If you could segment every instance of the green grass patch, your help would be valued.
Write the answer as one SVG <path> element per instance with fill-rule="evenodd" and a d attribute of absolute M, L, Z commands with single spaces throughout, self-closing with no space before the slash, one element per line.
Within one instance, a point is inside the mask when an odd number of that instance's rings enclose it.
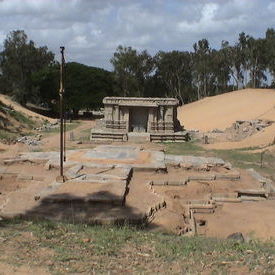
<path fill-rule="evenodd" d="M 275 241 L 263 242 L 253 240 L 245 243 L 240 243 L 235 241 L 201 237 L 184 237 L 147 231 L 127 226 L 120 227 L 100 226 L 91 226 L 83 224 L 72 224 L 43 221 L 34 222 L 19 220 L 12 220 L 8 221 L 1 221 L 0 241 L 0 248 L 5 252 L 5 247 L 14 248 L 8 250 L 9 255 L 8 260 L 2 255 L 0 261 L 4 259 L 13 265 L 38 265 L 54 273 L 106 273 L 110 271 L 114 273 L 144 273 L 149 274 L 162 272 L 163 274 L 180 273 L 198 274 L 207 270 L 209 274 L 216 271 L 228 273 L 232 268 L 246 268 L 246 272 L 257 271 L 261 273 L 270 274 L 275 271 Z M 26 238 L 26 234 L 33 237 Z M 45 254 L 45 250 L 51 253 Z"/>
<path fill-rule="evenodd" d="M 19 122 L 23 124 L 29 128 L 35 127 L 36 123 L 28 117 L 24 115 L 20 112 L 12 110 L 11 110 L 7 112 L 9 113 L 8 114 L 13 118 Z"/>
<path fill-rule="evenodd" d="M 90 139 L 91 129 L 89 128 L 87 129 L 85 129 L 80 132 L 80 136 L 79 139 L 81 141 L 89 141 Z"/>
<path fill-rule="evenodd" d="M 80 121 L 75 121 L 71 123 L 66 123 L 66 132 L 69 131 L 73 130 L 82 124 L 81 123 Z M 51 135 L 52 134 L 56 134 L 60 132 L 60 127 L 55 127 L 57 128 L 49 128 L 51 129 L 44 131 L 39 132 L 42 134 L 43 134 L 43 136 Z"/>
<path fill-rule="evenodd" d="M 273 154 L 267 153 L 263 153 L 263 167 L 261 167 L 261 153 L 256 153 L 252 151 L 258 148 L 254 147 L 230 150 L 216 150 L 206 149 L 201 146 L 195 142 L 186 142 L 184 143 L 166 143 L 166 153 L 168 154 L 185 155 L 189 155 L 211 157 L 217 157 L 221 158 L 225 161 L 229 162 L 235 167 L 246 169 L 249 168 L 253 168 L 260 172 L 264 173 L 268 175 L 274 176 L 275 158 Z"/>
<path fill-rule="evenodd" d="M 175 143 L 165 143 L 166 147 L 166 153 L 169 154 L 188 155 L 192 155 L 199 156 L 203 155 L 206 151 L 204 148 L 195 143 L 195 141 L 189 141 L 191 142 Z"/>
<path fill-rule="evenodd" d="M 4 129 L 0 129 L 0 139 L 6 140 L 10 140 L 15 138 L 19 135 L 18 134 L 8 131 Z"/>

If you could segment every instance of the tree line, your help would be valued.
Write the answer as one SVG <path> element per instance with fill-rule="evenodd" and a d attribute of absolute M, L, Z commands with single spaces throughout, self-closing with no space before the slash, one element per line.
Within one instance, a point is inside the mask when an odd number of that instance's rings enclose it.
<path fill-rule="evenodd" d="M 76 114 L 81 108 L 90 109 L 102 107 L 102 97 L 109 96 L 165 97 L 177 97 L 183 104 L 206 97 L 219 94 L 234 90 L 250 87 L 254 88 L 267 87 L 275 87 L 275 31 L 272 27 L 266 30 L 264 38 L 255 38 L 243 32 L 239 34 L 236 42 L 232 45 L 227 41 L 222 41 L 219 49 L 212 48 L 206 38 L 194 43 L 192 51 L 160 51 L 153 56 L 149 54 L 147 50 L 139 51 L 131 47 L 118 46 L 110 61 L 114 70 L 110 71 L 73 62 L 67 63 L 65 69 L 66 73 L 65 77 L 66 105 L 68 110 L 73 110 Z M 48 106 L 53 110 L 57 108 L 59 81 L 59 64 L 54 55 L 46 46 L 40 47 L 27 37 L 26 33 L 22 30 L 17 30 L 9 33 L 3 43 L 3 49 L 0 53 L 0 92 L 12 96 L 23 105 L 29 102 Z"/>
<path fill-rule="evenodd" d="M 119 94 L 123 96 L 153 96 L 176 97 L 185 103 L 200 99 L 204 97 L 215 95 L 238 89 L 247 88 L 275 87 L 275 30 L 270 28 L 265 32 L 265 37 L 256 39 L 253 37 L 244 33 L 240 33 L 237 41 L 233 46 L 227 41 L 222 41 L 220 49 L 215 49 L 211 48 L 208 39 L 203 39 L 193 44 L 193 51 L 168 51 L 170 52 L 159 51 L 156 55 L 152 56 L 145 50 L 140 52 L 130 47 L 119 46 L 113 56 L 111 60 L 114 70 L 114 75 L 116 83 L 116 88 Z"/>

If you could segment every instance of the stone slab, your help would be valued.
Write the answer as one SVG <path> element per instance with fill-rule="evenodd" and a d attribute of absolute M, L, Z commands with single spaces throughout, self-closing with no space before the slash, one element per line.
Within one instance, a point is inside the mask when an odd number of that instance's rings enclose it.
<path fill-rule="evenodd" d="M 81 164 L 77 164 L 73 166 L 66 171 L 65 175 L 67 179 L 73 179 L 79 177 L 79 171 L 83 169 L 83 165 Z"/>
<path fill-rule="evenodd" d="M 238 203 L 242 202 L 242 199 L 240 198 L 234 198 L 222 197 L 218 197 L 220 198 L 213 197 L 213 200 L 217 201 L 215 202 L 228 203 Z"/>
<path fill-rule="evenodd" d="M 177 165 L 185 164 L 186 163 L 191 165 L 195 167 L 198 167 L 203 165 L 222 166 L 226 163 L 222 160 L 223 159 L 212 157 L 204 157 L 188 156 L 172 155 L 168 154 L 166 155 L 165 156 L 165 162 L 166 164 Z"/>
<path fill-rule="evenodd" d="M 140 133 L 134 132 L 130 132 L 126 135 L 128 136 L 128 141 L 131 142 L 150 142 L 150 134 L 148 133 Z"/>
<path fill-rule="evenodd" d="M 211 174 L 200 174 L 196 175 L 192 175 L 188 176 L 188 181 L 211 181 L 215 180 L 215 175 Z"/>
<path fill-rule="evenodd" d="M 264 189 L 240 189 L 235 191 L 237 192 L 239 196 L 242 194 L 260 195 L 266 195 L 266 190 Z"/>
<path fill-rule="evenodd" d="M 235 181 L 240 179 L 240 175 L 239 173 L 229 174 L 230 173 L 226 174 L 222 174 L 218 173 L 215 175 L 215 179 L 218 180 L 228 180 Z"/>
<path fill-rule="evenodd" d="M 212 194 L 211 198 L 214 200 L 221 198 L 230 198 L 234 199 L 232 198 L 237 198 L 237 195 L 239 195 L 235 192 L 231 192 L 229 193 L 216 193 Z"/>
<path fill-rule="evenodd" d="M 168 181 L 160 180 L 156 181 L 156 180 L 153 181 L 149 184 L 156 186 L 182 186 L 186 184 L 187 183 L 187 179 L 179 181 Z"/>
<path fill-rule="evenodd" d="M 7 171 L 7 167 L 1 166 L 0 167 L 0 174 L 2 174 L 6 172 Z"/>
<path fill-rule="evenodd" d="M 113 151 L 115 150 L 105 151 L 91 150 L 85 153 L 87 154 L 83 155 L 87 158 L 93 159 L 110 160 L 136 160 L 138 157 L 138 153 L 136 152 L 131 150 L 127 151 L 126 150 L 120 151 Z"/>
<path fill-rule="evenodd" d="M 17 178 L 19 180 L 33 180 L 33 176 L 31 175 L 29 175 L 19 174 Z"/>
<path fill-rule="evenodd" d="M 240 196 L 240 199 L 243 201 L 264 201 L 267 199 L 263 197 L 258 197 L 248 196 Z"/>

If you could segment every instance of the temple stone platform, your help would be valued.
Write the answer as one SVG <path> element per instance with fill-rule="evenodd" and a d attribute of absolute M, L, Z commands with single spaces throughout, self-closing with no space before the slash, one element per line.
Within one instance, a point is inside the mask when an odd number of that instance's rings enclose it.
<path fill-rule="evenodd" d="M 98 121 L 96 127 L 91 130 L 91 141 L 120 141 L 143 142 L 149 141 L 154 142 L 171 141 L 180 142 L 187 141 L 189 137 L 187 132 L 183 131 L 177 118 L 177 106 L 179 105 L 179 101 L 174 98 L 146 98 L 124 97 L 106 97 L 103 99 L 104 109 L 104 119 Z"/>
<path fill-rule="evenodd" d="M 93 149 L 73 150 L 68 150 L 66 153 L 66 161 L 63 166 L 67 168 L 80 163 L 86 167 L 97 168 L 128 167 L 129 165 L 136 170 L 140 169 L 153 171 L 156 170 L 166 169 L 164 153 L 160 151 L 143 150 L 140 146 L 124 146 L 102 145 Z M 17 162 L 35 161 L 36 162 L 46 162 L 45 166 L 52 167 L 59 167 L 59 152 L 33 152 L 31 153 L 23 153 L 18 158 L 4 161 L 7 164 L 11 164 Z"/>
<path fill-rule="evenodd" d="M 67 220 L 71 222 L 82 222 L 94 224 L 115 224 L 132 223 L 136 224 L 154 222 L 158 225 L 164 224 L 170 228 L 172 223 L 176 232 L 178 227 L 185 228 L 184 234 L 189 232 L 196 234 L 207 217 L 196 216 L 214 214 L 224 203 L 237 203 L 241 206 L 243 202 L 264 201 L 274 199 L 274 187 L 272 181 L 263 177 L 253 170 L 234 169 L 231 165 L 220 158 L 172 155 L 159 151 L 145 150 L 140 146 L 102 145 L 92 149 L 74 150 L 67 151 L 67 160 L 64 165 L 65 182 L 60 182 L 56 180 L 59 173 L 59 152 L 38 152 L 22 153 L 10 159 L 0 160 L 0 182 L 1 186 L 0 207 L 0 217 L 12 217 L 19 216 L 38 219 Z"/>
<path fill-rule="evenodd" d="M 164 203 L 163 199 L 151 192 L 147 185 L 138 183 L 137 191 L 144 195 L 145 202 L 135 196 L 132 192 L 129 196 L 129 185 L 133 175 L 133 171 L 148 171 L 155 172 L 166 168 L 163 152 L 144 150 L 138 146 L 111 146 L 107 145 L 97 147 L 93 149 L 67 151 L 67 160 L 64 164 L 64 174 L 66 178 L 66 182 L 60 182 L 55 180 L 59 174 L 59 152 L 37 152 L 23 153 L 13 158 L 5 159 L 0 167 L 0 178 L 8 184 L 12 181 L 19 186 L 28 186 L 19 191 L 13 192 L 0 203 L 0 216 L 7 217 L 21 216 L 29 218 L 43 218 L 55 220 L 65 220 L 97 224 L 119 224 L 128 223 L 139 224 L 148 220 L 153 213 L 151 209 L 160 209 Z"/>

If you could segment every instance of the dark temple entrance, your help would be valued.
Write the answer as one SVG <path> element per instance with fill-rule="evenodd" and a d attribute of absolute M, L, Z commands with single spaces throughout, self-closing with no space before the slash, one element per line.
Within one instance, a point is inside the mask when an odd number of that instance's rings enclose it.
<path fill-rule="evenodd" d="M 129 131 L 132 132 L 147 132 L 148 116 L 148 108 L 140 107 L 133 107 L 131 108 L 130 109 L 130 127 Z"/>

